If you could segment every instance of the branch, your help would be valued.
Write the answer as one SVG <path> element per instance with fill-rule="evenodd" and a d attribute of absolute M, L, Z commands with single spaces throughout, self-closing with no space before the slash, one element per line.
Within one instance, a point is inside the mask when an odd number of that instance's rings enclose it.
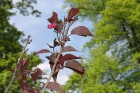
<path fill-rule="evenodd" d="M 15 67 L 13 75 L 9 83 L 9 85 L 5 88 L 5 92 L 3 93 L 8 93 L 9 90 L 12 84 L 15 79 L 17 70 L 17 67 Z M 23 54 L 29 49 L 25 50 L 28 44 L 30 44 L 31 40 L 30 39 L 31 36 L 29 35 L 26 43 L 24 47 L 23 48 L 22 52 L 19 58 L 18 57 L 17 65 L 19 63 L 23 55 Z"/>
<path fill-rule="evenodd" d="M 57 63 L 60 56 L 62 52 L 62 48 L 63 50 L 62 46 L 57 57 L 54 64 L 50 75 L 42 91 L 42 93 L 44 93 L 45 90 L 48 84 L 52 77 Z"/>
<path fill-rule="evenodd" d="M 58 55 L 53 66 L 51 73 L 43 89 L 41 93 L 44 93 L 46 88 L 48 85 L 48 84 L 50 81 L 52 77 L 55 70 L 55 68 L 59 59 L 60 55 L 61 55 L 66 42 L 64 40 L 64 42 L 61 47 Z M 66 32 L 63 37 L 68 35 L 68 33 L 70 26 L 76 21 L 72 21 L 74 22 L 69 23 L 67 29 L 65 30 L 65 28 L 63 29 L 65 32 L 66 30 Z M 63 34 L 62 33 L 62 35 L 63 35 Z"/>

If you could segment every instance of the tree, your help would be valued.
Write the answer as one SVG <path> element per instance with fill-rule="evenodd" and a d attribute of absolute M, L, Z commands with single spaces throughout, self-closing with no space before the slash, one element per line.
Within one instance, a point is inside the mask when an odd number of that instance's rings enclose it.
<path fill-rule="evenodd" d="M 86 46 L 90 51 L 90 55 L 89 59 L 85 62 L 83 62 L 85 66 L 86 69 L 85 76 L 82 78 L 75 74 L 70 75 L 70 79 L 64 87 L 64 88 L 70 92 L 70 93 L 74 91 L 85 93 L 109 93 L 107 92 L 116 93 L 139 93 L 140 83 L 139 84 L 140 78 L 139 80 L 140 72 L 139 74 L 140 66 L 140 21 L 139 23 L 140 17 L 140 4 L 138 0 L 91 0 L 83 0 L 79 2 L 78 0 L 64 0 L 66 1 L 68 6 L 75 7 L 79 7 L 81 11 L 81 16 L 85 18 L 88 18 L 93 21 L 94 25 L 93 33 L 94 31 L 95 35 L 96 36 L 92 38 L 91 41 L 86 44 Z"/>
<path fill-rule="evenodd" d="M 13 0 L 1 0 L 0 3 L 0 82 L 1 80 L 0 87 L 0 92 L 3 93 L 6 87 L 10 81 L 14 69 L 17 61 L 18 56 L 19 58 L 20 53 L 22 50 L 22 46 L 20 42 L 18 42 L 23 40 L 22 36 L 23 38 L 24 33 L 20 31 L 13 25 L 9 23 L 9 21 L 10 17 L 16 15 L 16 12 L 11 12 L 10 10 L 14 9 L 15 7 L 22 15 L 27 16 L 30 14 L 33 14 L 39 17 L 40 13 L 39 11 L 34 9 L 33 6 L 34 3 L 36 3 L 36 0 L 24 0 L 14 3 Z M 31 68 L 42 62 L 39 57 L 31 55 L 31 64 L 30 68 Z M 14 81 L 10 90 L 9 93 L 19 93 L 19 86 L 17 81 Z"/>

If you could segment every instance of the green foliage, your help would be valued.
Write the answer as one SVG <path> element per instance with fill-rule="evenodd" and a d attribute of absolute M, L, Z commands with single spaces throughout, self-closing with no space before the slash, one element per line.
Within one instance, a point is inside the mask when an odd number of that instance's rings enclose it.
<path fill-rule="evenodd" d="M 83 0 L 79 2 L 78 0 L 64 0 L 67 2 L 66 6 L 77 7 L 81 9 L 81 16 L 85 18 L 88 18 L 93 21 L 94 25 L 93 33 L 95 33 L 95 37 L 92 38 L 91 41 L 86 44 L 85 47 L 89 48 L 90 52 L 90 56 L 88 60 L 85 63 L 86 72 L 83 78 L 74 74 L 71 75 L 69 80 L 64 87 L 69 93 L 73 92 L 92 93 L 139 93 L 140 89 L 140 82 L 139 84 L 140 78 L 140 72 L 139 74 L 140 68 L 140 21 L 140 11 L 139 13 L 140 7 L 140 3 L 136 0 Z"/>
<path fill-rule="evenodd" d="M 22 0 L 16 3 L 13 3 L 13 0 L 0 0 L 0 82 L 0 93 L 4 93 L 4 91 L 6 87 L 9 83 L 12 76 L 12 74 L 16 65 L 16 63 L 19 57 L 22 50 L 22 46 L 19 41 L 20 41 L 24 40 L 22 38 L 24 34 L 20 31 L 14 26 L 9 23 L 9 18 L 12 16 L 16 15 L 16 12 L 9 11 L 15 8 L 17 8 L 22 15 L 28 15 L 33 13 L 34 14 L 37 16 L 39 16 L 40 12 L 34 9 L 33 6 L 34 3 L 36 3 L 36 0 Z M 31 69 L 33 67 L 42 62 L 39 57 L 31 55 L 31 59 L 30 64 L 31 64 L 29 68 Z M 14 81 L 10 90 L 8 93 L 19 93 L 19 86 L 18 81 Z M 19 3 L 21 4 L 23 5 L 19 5 Z M 31 7 L 33 8 L 29 8 L 30 7 Z"/>

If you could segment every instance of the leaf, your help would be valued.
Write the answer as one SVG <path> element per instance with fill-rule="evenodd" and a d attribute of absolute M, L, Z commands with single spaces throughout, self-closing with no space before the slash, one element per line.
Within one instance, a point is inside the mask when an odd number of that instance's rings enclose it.
<path fill-rule="evenodd" d="M 54 46 L 53 47 L 59 46 L 59 44 L 56 40 L 56 37 L 54 40 Z"/>
<path fill-rule="evenodd" d="M 68 36 L 64 36 L 64 40 L 65 42 L 70 41 L 70 38 Z"/>
<path fill-rule="evenodd" d="M 36 82 L 37 78 L 38 80 L 39 75 L 41 75 L 43 73 L 41 69 L 39 68 L 37 68 L 36 72 L 30 74 L 34 82 Z"/>
<path fill-rule="evenodd" d="M 21 71 L 24 71 L 28 65 L 29 63 L 29 57 L 25 58 L 19 61 L 17 65 L 17 69 Z"/>
<path fill-rule="evenodd" d="M 61 93 L 65 93 L 64 92 L 61 87 L 59 83 L 53 82 L 49 82 L 46 88 L 50 89 L 51 90 L 57 91 Z"/>
<path fill-rule="evenodd" d="M 24 93 L 39 93 L 39 89 L 35 88 L 33 89 L 31 89 L 27 91 L 23 92 Z"/>
<path fill-rule="evenodd" d="M 85 70 L 84 69 L 81 64 L 77 61 L 73 60 L 66 62 L 65 67 L 73 70 L 78 73 L 78 74 L 83 75 Z"/>
<path fill-rule="evenodd" d="M 74 55 L 71 54 L 67 54 L 65 55 L 62 57 L 61 57 L 60 61 L 64 62 L 65 61 L 75 59 L 80 59 L 82 57 L 77 57 Z"/>
<path fill-rule="evenodd" d="M 57 64 L 54 71 L 53 76 L 53 80 L 56 81 L 59 70 L 63 68 L 60 66 L 62 64 L 58 63 Z M 54 63 L 53 62 L 49 62 L 51 70 L 52 70 Z"/>
<path fill-rule="evenodd" d="M 71 8 L 68 14 L 68 18 L 67 16 L 68 21 L 71 21 L 74 16 L 78 13 L 79 13 L 79 9 L 77 8 Z"/>
<path fill-rule="evenodd" d="M 63 30 L 63 22 L 61 20 L 57 25 L 55 29 L 58 33 L 62 31 L 60 30 Z"/>
<path fill-rule="evenodd" d="M 21 89 L 22 89 L 22 93 L 39 93 L 39 90 L 36 88 L 32 89 L 29 85 L 26 80 L 21 80 L 19 84 Z"/>
<path fill-rule="evenodd" d="M 27 73 L 22 73 L 22 79 L 25 80 L 27 79 L 26 74 Z"/>
<path fill-rule="evenodd" d="M 71 34 L 74 34 L 82 36 L 93 36 L 93 35 L 89 30 L 89 29 L 83 26 L 79 26 L 75 28 L 71 31 Z"/>
<path fill-rule="evenodd" d="M 50 52 L 50 51 L 46 49 L 43 49 L 35 53 L 37 56 L 37 54 L 46 53 Z"/>
<path fill-rule="evenodd" d="M 56 82 L 57 76 L 60 69 L 55 69 L 53 76 L 52 76 L 54 81 Z"/>
<path fill-rule="evenodd" d="M 51 24 L 54 23 L 58 23 L 59 22 L 58 18 L 58 14 L 55 12 L 53 12 L 53 14 L 51 18 L 48 18 L 48 20 Z"/>
<path fill-rule="evenodd" d="M 47 44 L 50 48 L 54 48 L 54 46 L 52 46 L 47 43 Z"/>
<path fill-rule="evenodd" d="M 47 45 L 51 48 L 56 48 L 54 47 L 59 46 L 59 42 L 55 40 L 57 39 L 55 38 L 53 42 L 53 46 L 52 46 L 48 44 Z"/>
<path fill-rule="evenodd" d="M 19 84 L 21 89 L 24 90 L 28 91 L 29 89 L 30 91 L 30 87 L 26 80 L 21 80 Z"/>
<path fill-rule="evenodd" d="M 71 46 L 67 46 L 63 48 L 63 52 L 74 51 L 78 51 L 76 49 Z"/>
<path fill-rule="evenodd" d="M 46 56 L 47 59 L 54 63 L 56 59 L 57 53 L 53 53 L 49 56 Z"/>
<path fill-rule="evenodd" d="M 39 93 L 39 89 L 35 88 L 34 90 L 33 88 L 33 93 Z"/>

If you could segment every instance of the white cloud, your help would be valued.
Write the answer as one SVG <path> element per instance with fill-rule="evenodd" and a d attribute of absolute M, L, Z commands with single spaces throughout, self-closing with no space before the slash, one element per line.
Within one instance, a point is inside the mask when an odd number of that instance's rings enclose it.
<path fill-rule="evenodd" d="M 58 76 L 57 80 L 59 84 L 60 83 L 62 85 L 66 83 L 68 80 L 68 76 L 66 75 L 62 75 L 64 76 Z"/>
<path fill-rule="evenodd" d="M 45 70 L 49 70 L 50 68 L 49 62 L 44 62 L 40 64 L 37 66 L 37 67 L 44 71 Z"/>

